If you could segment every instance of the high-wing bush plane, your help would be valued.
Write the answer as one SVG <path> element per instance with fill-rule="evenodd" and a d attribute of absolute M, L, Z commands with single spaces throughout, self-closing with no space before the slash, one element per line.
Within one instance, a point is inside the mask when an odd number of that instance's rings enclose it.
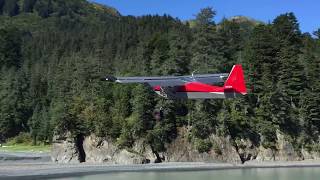
<path fill-rule="evenodd" d="M 121 77 L 107 76 L 104 80 L 108 81 L 120 83 L 143 83 L 148 85 L 152 87 L 155 92 L 161 96 L 170 99 L 214 99 L 233 98 L 247 94 L 246 86 L 244 78 L 243 70 L 241 65 L 234 65 L 230 73 L 210 74 L 205 74 L 186 76 L 171 76 L 149 77 Z M 224 83 L 224 86 L 218 86 L 219 83 Z"/>

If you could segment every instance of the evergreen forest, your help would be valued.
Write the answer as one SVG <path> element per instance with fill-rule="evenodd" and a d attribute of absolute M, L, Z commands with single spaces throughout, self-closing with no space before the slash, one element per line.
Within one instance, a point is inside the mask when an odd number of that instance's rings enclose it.
<path fill-rule="evenodd" d="M 54 135 L 69 132 L 75 137 L 93 134 L 98 136 L 111 138 L 120 148 L 130 148 L 136 140 L 143 138 L 157 151 L 165 151 L 165 143 L 169 143 L 176 138 L 180 128 L 190 127 L 189 138 L 197 142 L 199 152 L 205 152 L 213 146 L 208 140 L 209 135 L 230 136 L 233 140 L 248 139 L 267 148 L 275 148 L 276 134 L 279 130 L 297 148 L 305 147 L 319 151 L 320 123 L 320 28 L 312 33 L 302 33 L 297 18 L 290 12 L 281 14 L 268 24 L 242 16 L 215 21 L 216 11 L 211 7 L 203 8 L 191 21 L 182 21 L 168 15 L 123 16 L 113 8 L 84 0 L 0 0 L 0 141 L 4 142 L 22 134 L 30 136 L 33 144 L 51 144 Z M 107 75 L 127 76 L 189 75 L 193 72 L 200 73 L 220 73 L 229 72 L 234 64 L 243 64 L 247 85 L 248 95 L 236 99 L 216 100 L 170 100 L 159 97 L 149 87 L 142 85 L 120 85 L 100 80 Z M 160 121 L 154 114 L 161 109 Z"/>

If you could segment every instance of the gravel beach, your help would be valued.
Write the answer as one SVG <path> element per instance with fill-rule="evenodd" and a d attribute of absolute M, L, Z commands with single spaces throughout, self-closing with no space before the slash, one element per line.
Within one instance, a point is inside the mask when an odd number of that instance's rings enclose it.
<path fill-rule="evenodd" d="M 78 176 L 114 172 L 150 171 L 185 171 L 208 170 L 234 169 L 247 168 L 266 168 L 311 167 L 320 167 L 320 161 L 301 161 L 279 162 L 252 162 L 244 164 L 216 163 L 190 162 L 185 162 L 153 164 L 120 165 L 83 163 L 79 164 L 59 164 L 50 162 L 49 154 L 43 153 L 4 153 L 0 152 L 0 179 L 44 179 L 64 177 L 74 177 Z"/>

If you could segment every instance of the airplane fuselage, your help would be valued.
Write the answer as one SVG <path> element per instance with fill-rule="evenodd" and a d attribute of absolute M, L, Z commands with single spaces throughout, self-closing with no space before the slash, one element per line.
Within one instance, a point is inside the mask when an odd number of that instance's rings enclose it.
<path fill-rule="evenodd" d="M 159 95 L 166 98 L 171 99 L 218 99 L 233 98 L 238 97 L 244 95 L 239 92 L 237 92 L 230 87 L 229 88 L 210 85 L 197 82 L 190 82 L 182 86 L 170 87 L 163 87 L 157 86 L 153 87 L 153 90 Z"/>

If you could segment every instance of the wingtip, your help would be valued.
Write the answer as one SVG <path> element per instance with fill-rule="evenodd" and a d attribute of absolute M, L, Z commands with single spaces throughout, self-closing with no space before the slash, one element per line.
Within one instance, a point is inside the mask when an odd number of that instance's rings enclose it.
<path fill-rule="evenodd" d="M 116 77 L 109 75 L 104 78 L 102 78 L 103 80 L 111 82 L 114 82 L 118 79 Z"/>

